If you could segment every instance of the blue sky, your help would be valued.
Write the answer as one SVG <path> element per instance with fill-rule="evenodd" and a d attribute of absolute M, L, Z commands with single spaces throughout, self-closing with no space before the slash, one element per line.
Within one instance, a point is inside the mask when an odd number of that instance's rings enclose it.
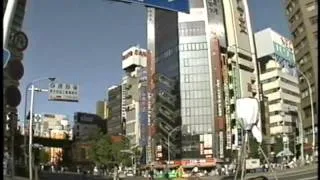
<path fill-rule="evenodd" d="M 113 3 L 101 0 L 29 0 L 27 6 L 23 29 L 29 38 L 29 46 L 25 52 L 24 61 L 25 73 L 20 86 L 21 92 L 25 91 L 26 84 L 39 77 L 56 77 L 58 82 L 80 84 L 80 103 L 47 102 L 48 94 L 37 94 L 35 101 L 35 113 L 41 113 L 45 112 L 50 113 L 67 114 L 72 119 L 73 113 L 78 111 L 95 113 L 96 101 L 104 99 L 108 87 L 119 83 L 122 75 L 121 64 L 121 52 L 132 45 L 138 44 L 142 47 L 146 47 L 146 8 L 140 5 L 130 5 L 119 3 Z M 252 21 L 255 31 L 270 27 L 277 31 L 283 35 L 289 37 L 288 26 L 281 2 L 280 0 L 249 0 Z M 24 96 L 19 107 L 19 117 L 23 113 L 24 103 Z M 48 83 L 49 82 L 43 82 L 35 86 L 47 89 Z"/>

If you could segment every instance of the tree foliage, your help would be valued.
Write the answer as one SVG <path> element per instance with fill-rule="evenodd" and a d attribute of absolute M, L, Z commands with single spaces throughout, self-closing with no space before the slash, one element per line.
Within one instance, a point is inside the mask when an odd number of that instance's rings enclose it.
<path fill-rule="evenodd" d="M 39 163 L 41 163 L 45 164 L 49 162 L 50 160 L 50 156 L 49 151 L 48 153 L 45 149 L 41 149 L 40 151 L 39 149 Z"/>
<path fill-rule="evenodd" d="M 127 149 L 126 143 L 125 142 L 121 142 L 113 143 L 112 140 L 111 136 L 107 134 L 103 134 L 100 132 L 90 137 L 90 141 L 91 147 L 89 151 L 89 159 L 97 165 L 100 166 L 108 167 L 112 167 L 114 164 L 118 164 L 123 163 L 126 159 L 130 159 L 128 154 L 124 153 L 121 152 L 121 150 Z"/>

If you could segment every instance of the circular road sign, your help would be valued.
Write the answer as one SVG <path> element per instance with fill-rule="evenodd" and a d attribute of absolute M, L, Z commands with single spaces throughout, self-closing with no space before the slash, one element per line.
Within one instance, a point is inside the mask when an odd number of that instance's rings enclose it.
<path fill-rule="evenodd" d="M 19 51 L 23 51 L 27 48 L 28 44 L 28 39 L 26 35 L 26 34 L 20 31 L 20 32 L 15 33 L 13 38 L 13 42 L 15 46 L 15 48 Z"/>

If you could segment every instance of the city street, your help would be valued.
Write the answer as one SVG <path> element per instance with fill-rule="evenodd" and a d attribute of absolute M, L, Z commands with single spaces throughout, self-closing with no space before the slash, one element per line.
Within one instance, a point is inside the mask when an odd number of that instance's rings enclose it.
<path fill-rule="evenodd" d="M 280 171 L 276 173 L 278 178 L 278 180 L 314 180 L 318 179 L 317 165 L 312 165 L 304 167 L 286 170 L 287 171 Z M 108 177 L 102 177 L 87 175 L 72 173 L 48 173 L 46 172 L 41 174 L 39 180 L 53 180 L 58 179 L 79 180 L 111 180 L 114 178 Z M 263 174 L 265 173 L 257 173 L 253 174 L 248 174 L 246 178 L 247 179 L 253 178 L 254 177 L 258 177 L 263 175 L 268 177 L 270 179 L 268 180 L 273 180 L 275 179 L 271 173 Z M 216 176 L 212 177 L 202 177 L 199 179 L 204 180 L 214 180 L 231 179 L 233 180 L 233 178 L 228 178 Z M 127 180 L 146 180 L 149 178 L 137 177 L 128 177 L 124 179 Z M 22 180 L 28 179 L 26 178 L 19 178 Z M 10 178 L 9 177 L 5 178 L 5 179 L 9 180 Z"/>

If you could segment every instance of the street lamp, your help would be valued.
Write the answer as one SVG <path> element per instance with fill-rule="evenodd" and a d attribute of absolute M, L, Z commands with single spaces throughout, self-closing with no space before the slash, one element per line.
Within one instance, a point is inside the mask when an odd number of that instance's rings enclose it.
<path fill-rule="evenodd" d="M 315 153 L 315 121 L 314 112 L 313 101 L 313 97 L 312 97 L 313 95 L 311 85 L 309 80 L 305 74 L 304 74 L 297 66 L 296 69 L 302 76 L 305 80 L 308 86 L 310 100 L 311 110 L 312 129 L 312 155 L 314 159 Z"/>
<path fill-rule="evenodd" d="M 32 175 L 32 139 L 33 133 L 32 133 L 33 115 L 34 96 L 35 89 L 34 84 L 41 81 L 48 80 L 52 82 L 55 81 L 56 78 L 50 77 L 44 77 L 46 78 L 42 78 L 36 79 L 29 83 L 26 88 L 25 97 L 24 122 L 25 128 L 26 130 L 27 110 L 27 97 L 29 89 L 31 86 L 30 108 L 29 113 L 30 111 L 29 127 L 28 132 L 29 130 L 29 144 L 28 148 L 29 160 L 29 179 L 32 180 L 33 176 Z M 26 145 L 26 133 L 24 139 Z"/>
<path fill-rule="evenodd" d="M 180 129 L 180 126 L 177 127 L 171 130 L 168 134 L 167 140 L 168 142 L 168 166 L 170 162 L 170 137 L 172 133 Z"/>

